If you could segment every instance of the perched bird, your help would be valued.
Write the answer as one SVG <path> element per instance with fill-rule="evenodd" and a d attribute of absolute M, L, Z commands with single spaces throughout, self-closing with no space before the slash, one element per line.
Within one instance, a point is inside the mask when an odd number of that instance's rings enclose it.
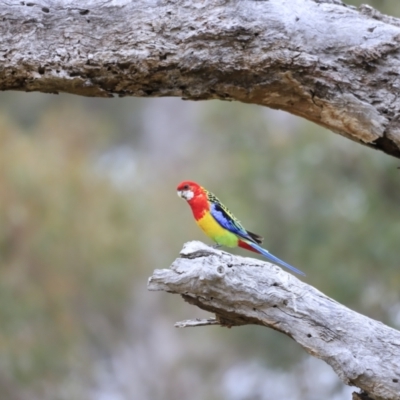
<path fill-rule="evenodd" d="M 190 206 L 197 224 L 204 232 L 208 236 L 216 242 L 217 246 L 240 247 L 260 254 L 273 262 L 281 265 L 301 275 L 305 275 L 303 272 L 279 259 L 260 246 L 263 240 L 262 237 L 246 230 L 242 225 L 224 205 L 219 200 L 216 196 L 195 182 L 189 181 L 184 181 L 178 185 L 177 190 L 178 196 L 186 200 Z"/>

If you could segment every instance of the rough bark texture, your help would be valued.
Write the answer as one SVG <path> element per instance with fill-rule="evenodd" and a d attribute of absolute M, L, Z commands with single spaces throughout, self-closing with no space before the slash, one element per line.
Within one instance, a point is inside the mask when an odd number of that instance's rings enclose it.
<path fill-rule="evenodd" d="M 398 94 L 400 83 L 400 20 L 380 14 L 366 5 L 358 9 L 344 5 L 338 0 L 208 0 L 200 1 L 144 0 L 130 1 L 68 0 L 40 1 L 0 0 L 0 89 L 56 93 L 60 91 L 88 96 L 109 97 L 114 96 L 176 96 L 191 100 L 210 99 L 235 100 L 281 109 L 308 119 L 356 141 L 400 158 L 400 101 Z"/>
<path fill-rule="evenodd" d="M 175 325 L 179 327 L 219 324 L 228 327 L 247 324 L 256 324 L 272 328 L 289 336 L 301 345 L 308 353 L 325 361 L 331 366 L 345 384 L 356 386 L 363 390 L 361 394 L 354 394 L 354 399 L 375 399 L 400 400 L 400 332 L 349 309 L 276 266 L 258 260 L 236 256 L 209 247 L 199 242 L 189 242 L 181 252 L 181 257 L 174 261 L 170 269 L 155 270 L 148 284 L 149 290 L 159 290 L 181 294 L 186 301 L 216 315 L 215 319 L 184 321 Z"/>

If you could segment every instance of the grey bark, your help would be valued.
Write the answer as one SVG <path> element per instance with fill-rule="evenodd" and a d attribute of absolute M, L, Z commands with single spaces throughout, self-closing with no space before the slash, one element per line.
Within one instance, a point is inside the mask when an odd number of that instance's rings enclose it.
<path fill-rule="evenodd" d="M 170 269 L 155 270 L 148 283 L 148 289 L 153 291 L 160 290 L 172 293 L 181 294 L 185 301 L 215 314 L 215 318 L 178 322 L 176 327 L 188 327 L 218 324 L 229 327 L 247 324 L 255 324 L 265 326 L 286 334 L 302 346 L 310 355 L 320 358 L 329 364 L 345 384 L 356 386 L 361 389 L 363 393 L 354 393 L 354 399 L 373 399 L 400 400 L 400 332 L 349 309 L 312 287 L 274 265 L 253 259 L 236 256 L 207 246 L 199 242 L 190 242 L 184 246 L 179 258 L 175 260 Z"/>
<path fill-rule="evenodd" d="M 216 99 L 242 101 L 284 110 L 315 122 L 351 139 L 400 158 L 400 100 L 398 95 L 400 84 L 400 20 L 380 14 L 366 5 L 358 9 L 344 5 L 338 0 L 206 0 L 202 1 L 142 0 L 133 1 L 65 0 L 42 1 L 0 0 L 0 90 L 38 91 L 51 93 L 66 92 L 79 95 L 103 97 L 122 96 L 176 96 L 192 100 Z"/>

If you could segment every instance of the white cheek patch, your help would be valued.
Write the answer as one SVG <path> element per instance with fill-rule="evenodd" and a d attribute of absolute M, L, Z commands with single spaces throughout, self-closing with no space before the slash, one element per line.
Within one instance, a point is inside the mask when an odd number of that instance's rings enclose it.
<path fill-rule="evenodd" d="M 184 190 L 180 191 L 178 190 L 177 192 L 178 196 L 188 201 L 192 199 L 194 196 L 194 192 L 190 190 Z"/>
<path fill-rule="evenodd" d="M 189 201 L 190 200 L 194 197 L 194 195 L 193 191 L 189 190 L 185 190 L 184 192 L 183 190 L 183 197 L 187 200 Z"/>

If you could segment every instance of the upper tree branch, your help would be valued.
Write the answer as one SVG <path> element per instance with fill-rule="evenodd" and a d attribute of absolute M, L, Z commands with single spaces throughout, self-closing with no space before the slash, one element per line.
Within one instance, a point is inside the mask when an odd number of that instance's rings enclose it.
<path fill-rule="evenodd" d="M 359 10 L 344 5 L 338 0 L 236 0 L 174 1 L 170 0 L 104 1 L 55 0 L 50 2 L 10 0 L 0 2 L 0 90 L 22 90 L 54 93 L 60 91 L 89 96 L 109 97 L 114 95 L 147 96 L 176 96 L 191 100 L 208 99 L 236 100 L 285 110 L 308 119 L 352 139 L 400 157 L 400 101 L 398 97 L 400 66 L 400 20 L 382 15 L 366 5 Z"/>
<path fill-rule="evenodd" d="M 192 326 L 218 323 L 223 326 L 254 324 L 270 327 L 287 335 L 295 340 L 309 353 L 327 362 L 335 371 L 344 383 L 356 386 L 367 392 L 372 399 L 400 400 L 400 332 L 355 312 L 329 298 L 322 293 L 275 266 L 258 260 L 236 256 L 209 247 L 199 242 L 191 242 L 184 247 L 179 258 L 172 265 L 170 270 L 155 270 L 148 284 L 149 290 L 163 290 L 168 292 L 181 294 L 186 301 L 215 314 L 217 319 L 181 322 L 178 326 Z"/>

